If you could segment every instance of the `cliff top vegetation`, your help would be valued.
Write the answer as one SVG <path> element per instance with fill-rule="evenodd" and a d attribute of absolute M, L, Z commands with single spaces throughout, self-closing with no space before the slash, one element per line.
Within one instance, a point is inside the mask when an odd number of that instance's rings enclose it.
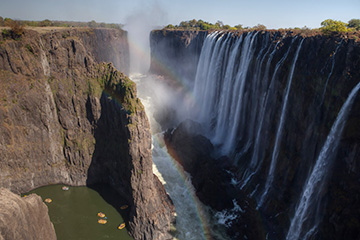
<path fill-rule="evenodd" d="M 163 29 L 168 30 L 173 30 L 171 29 L 178 30 L 263 30 L 267 29 L 265 25 L 261 24 L 251 27 L 245 27 L 241 24 L 236 25 L 232 27 L 218 20 L 215 24 L 200 20 L 192 19 L 194 20 L 184 21 L 180 22 L 180 24 L 175 26 L 171 24 L 168 25 Z M 359 31 L 360 29 L 360 19 L 352 19 L 347 23 L 342 22 L 337 20 L 327 19 L 322 22 L 320 30 L 324 33 L 340 32 Z M 305 29 L 309 29 L 305 26 L 302 28 L 292 28 L 296 30 Z M 310 29 L 312 30 L 319 30 L 317 29 Z M 283 29 L 278 29 L 281 30 Z"/>
<path fill-rule="evenodd" d="M 296 28 L 277 29 L 276 31 L 283 31 L 290 32 L 296 35 L 298 34 L 306 36 L 312 36 L 321 34 L 326 35 L 340 35 L 355 39 L 355 41 L 360 41 L 360 19 L 352 19 L 345 23 L 341 21 L 331 19 L 327 19 L 322 22 L 320 28 L 311 29 L 305 26 L 301 28 L 296 27 Z M 200 20 L 193 19 L 188 21 L 182 21 L 179 25 L 175 25 L 169 24 L 161 30 L 170 30 L 204 31 L 213 31 L 217 30 L 234 31 L 240 32 L 241 31 L 258 31 L 267 30 L 266 26 L 262 24 L 257 25 L 252 27 L 244 27 L 240 24 L 233 26 L 227 25 L 220 21 L 218 21 L 214 24 Z M 273 32 L 276 29 L 272 29 Z"/>
<path fill-rule="evenodd" d="M 93 20 L 89 22 L 66 21 L 52 21 L 47 19 L 40 21 L 18 20 L 14 20 L 10 18 L 4 18 L 0 16 L 0 27 L 7 26 L 12 22 L 16 22 L 25 27 L 79 27 L 100 28 L 107 28 L 122 29 L 123 25 L 122 24 L 110 23 L 102 23 L 104 22 L 99 23 Z"/>

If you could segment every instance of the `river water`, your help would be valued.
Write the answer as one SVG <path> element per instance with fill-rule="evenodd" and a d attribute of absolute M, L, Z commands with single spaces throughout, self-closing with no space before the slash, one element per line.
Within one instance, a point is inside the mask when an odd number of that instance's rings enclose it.
<path fill-rule="evenodd" d="M 128 234 L 126 228 L 120 230 L 116 228 L 123 222 L 126 217 L 128 209 L 120 210 L 121 204 L 124 204 L 116 192 L 110 187 L 106 185 L 98 185 L 93 188 L 85 187 L 71 187 L 66 191 L 62 190 L 63 185 L 49 185 L 51 186 L 40 187 L 26 194 L 35 193 L 41 196 L 43 200 L 50 198 L 53 202 L 47 203 L 50 218 L 54 226 L 58 240 L 92 240 L 107 239 L 128 240 L 133 239 Z M 98 221 L 101 218 L 96 215 L 100 212 L 104 213 L 107 218 L 107 224 L 99 224 Z"/>

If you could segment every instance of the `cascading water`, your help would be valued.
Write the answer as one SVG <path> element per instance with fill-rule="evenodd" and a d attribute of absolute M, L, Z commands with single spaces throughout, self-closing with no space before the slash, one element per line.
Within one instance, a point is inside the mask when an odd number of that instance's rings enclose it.
<path fill-rule="evenodd" d="M 326 184 L 326 179 L 331 169 L 332 163 L 337 150 L 342 133 L 350 110 L 356 96 L 360 88 L 360 83 L 358 83 L 349 95 L 342 107 L 332 127 L 325 143 L 321 150 L 314 167 L 305 185 L 295 212 L 294 216 L 291 221 L 291 224 L 286 237 L 287 240 L 307 239 L 314 233 L 319 221 L 319 217 L 315 215 L 319 206 L 320 198 Z"/>
<path fill-rule="evenodd" d="M 331 68 L 330 73 L 329 73 L 325 83 L 324 89 L 321 97 L 320 105 L 322 105 L 323 101 L 324 101 L 325 95 L 329 80 L 332 75 L 334 69 L 335 63 L 335 59 L 336 55 L 338 52 L 343 42 L 343 39 L 338 45 L 335 50 L 331 57 Z"/>
<path fill-rule="evenodd" d="M 350 66 L 344 63 L 357 59 L 356 51 L 348 47 L 349 41 L 332 41 L 322 36 L 318 38 L 306 37 L 302 34 L 296 35 L 292 32 L 280 32 L 266 31 L 262 32 L 215 32 L 209 33 L 203 42 L 196 73 L 194 88 L 191 95 L 193 102 L 189 108 L 188 116 L 201 124 L 202 134 L 215 145 L 211 156 L 219 167 L 219 172 L 224 171 L 230 179 L 220 183 L 231 185 L 232 189 L 223 193 L 226 200 L 233 200 L 234 209 L 228 206 L 214 215 L 220 218 L 218 224 L 232 223 L 228 225 L 230 233 L 235 229 L 242 232 L 245 225 L 242 221 L 247 216 L 253 216 L 252 210 L 264 217 L 259 225 L 264 224 L 264 239 L 308 239 L 333 224 L 324 223 L 318 224 L 318 216 L 323 217 L 329 214 L 324 208 L 321 200 L 326 199 L 335 192 L 342 191 L 343 183 L 331 189 L 317 183 L 316 176 L 324 180 L 331 169 L 331 163 L 322 164 L 318 163 L 324 156 L 329 154 L 330 148 L 337 149 L 335 142 L 329 145 L 327 150 L 321 149 L 320 143 L 325 142 L 326 135 L 337 112 L 338 97 L 342 97 L 347 87 L 341 86 L 344 82 L 353 84 L 357 76 L 355 62 Z M 358 129 L 352 125 L 358 118 L 355 112 L 348 121 L 352 123 L 344 135 L 351 146 L 342 143 L 338 155 L 346 157 L 343 165 L 347 165 L 339 175 L 345 172 L 356 172 L 358 145 L 353 142 L 354 135 L 357 140 L 358 134 L 348 133 L 349 129 Z M 288 228 L 289 214 L 295 212 L 288 235 L 283 230 Z M 194 173 L 194 179 L 207 177 Z M 317 221 L 306 220 L 311 211 L 315 212 L 309 216 Z M 338 117 L 346 118 L 341 110 Z M 247 204 L 238 200 L 250 199 Z M 325 166 L 328 170 L 321 170 L 320 166 Z M 335 178 L 329 177 L 334 184 Z M 335 201 L 331 199 L 333 208 Z M 235 211 L 236 206 L 242 207 Z M 336 133 L 337 139 L 341 134 Z M 314 53 L 318 58 L 313 58 Z"/>
<path fill-rule="evenodd" d="M 285 92 L 281 114 L 279 124 L 277 128 L 277 131 L 275 140 L 275 144 L 273 150 L 270 167 L 267 179 L 265 185 L 265 189 L 260 199 L 258 206 L 259 207 L 261 206 L 264 200 L 268 193 L 269 189 L 271 186 L 273 182 L 278 156 L 279 147 L 279 143 L 282 136 L 283 127 L 286 116 L 287 107 L 288 103 L 288 99 L 294 72 L 299 53 L 301 49 L 304 39 L 302 39 L 298 47 L 293 61 L 288 79 L 288 82 L 286 87 Z"/>

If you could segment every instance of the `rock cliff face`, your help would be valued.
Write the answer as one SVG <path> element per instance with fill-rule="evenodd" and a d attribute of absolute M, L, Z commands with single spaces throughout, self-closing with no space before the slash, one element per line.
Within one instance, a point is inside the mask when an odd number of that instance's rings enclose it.
<path fill-rule="evenodd" d="M 259 209 L 262 216 L 265 235 L 269 239 L 284 239 L 302 193 L 304 185 L 315 163 L 342 106 L 353 88 L 358 84 L 360 77 L 360 43 L 345 37 L 316 35 L 296 37 L 294 33 L 268 31 L 255 34 L 243 33 L 243 41 L 241 46 L 252 43 L 251 48 L 254 57 L 248 60 L 247 75 L 243 79 L 252 80 L 257 73 L 259 78 L 268 74 L 270 79 L 274 76 L 274 84 L 266 91 L 266 95 L 254 95 L 258 90 L 252 88 L 254 81 L 248 81 L 244 86 L 243 100 L 248 102 L 244 106 L 242 116 L 237 119 L 243 124 L 237 128 L 235 144 L 229 157 L 232 164 L 227 164 L 227 160 L 222 168 L 230 173 L 228 177 L 237 180 L 238 191 L 235 195 L 241 198 L 244 193 L 259 204 L 270 171 L 285 95 L 287 85 L 297 49 L 301 46 L 294 70 L 282 134 L 278 141 L 278 158 L 273 172 L 274 176 L 271 187 Z M 311 238 L 318 239 L 339 239 L 344 237 L 354 239 L 359 238 L 359 202 L 360 190 L 358 185 L 360 150 L 359 146 L 360 136 L 359 125 L 360 99 L 358 94 L 351 109 L 338 147 L 332 157 L 334 164 L 326 173 L 324 182 L 328 181 L 327 187 L 321 190 L 321 198 L 317 203 L 325 208 L 318 208 L 319 226 Z M 174 144 L 170 147 L 177 151 L 178 160 L 183 163 L 185 170 L 191 172 L 192 168 L 187 166 L 203 162 L 204 158 L 211 162 L 211 155 L 200 156 L 188 149 L 183 149 L 182 145 L 191 141 L 194 147 L 205 140 L 194 143 L 195 137 L 185 131 L 180 126 L 177 130 L 168 132 L 168 144 Z M 260 153 L 256 159 L 257 164 L 253 165 L 253 158 L 256 132 L 251 135 L 251 127 L 258 123 L 251 122 L 259 117 L 260 111 L 255 111 L 257 105 L 261 104 L 262 97 L 269 95 L 265 110 L 260 141 Z M 208 191 L 212 191 L 219 185 L 211 182 L 213 174 L 201 174 L 197 168 L 192 175 L 203 179 L 194 179 L 199 197 L 204 194 L 204 186 L 197 183 L 207 183 L 212 184 Z M 244 234 L 253 239 L 259 239 L 240 226 L 239 222 L 234 222 L 228 233 L 233 235 Z M 210 136 L 218 120 L 209 115 L 206 121 L 210 123 L 204 127 L 210 132 L 202 134 Z M 201 164 L 203 173 L 209 171 L 213 168 Z M 224 59 L 219 69 L 225 69 L 228 63 Z M 235 62 L 238 69 L 241 59 L 239 54 Z M 267 62 L 273 52 L 269 63 L 269 73 L 265 71 Z M 164 38 L 176 37 L 166 33 L 162 34 Z M 223 78 L 219 77 L 217 86 L 221 86 Z M 179 46 L 175 51 L 187 52 Z M 209 205 L 216 206 L 216 197 Z M 257 67 L 261 59 L 264 59 L 260 68 Z M 228 200 L 233 199 L 234 195 L 228 194 Z M 224 178 L 226 184 L 235 184 Z M 175 42 L 180 40 L 168 39 L 167 42 Z M 161 42 L 155 51 L 160 52 Z M 228 40 L 228 44 L 233 44 L 235 40 Z M 279 65 L 282 60 L 287 53 L 288 57 Z M 224 162 L 224 158 L 220 158 L 216 161 Z M 238 213 L 241 219 L 245 213 Z M 215 91 L 215 96 L 220 97 L 219 93 Z M 219 102 L 215 99 L 213 107 Z M 247 208 L 238 201 L 241 207 Z M 216 112 L 220 109 L 214 109 L 212 113 Z M 211 100 L 204 100 L 209 104 Z M 259 85 L 264 84 L 263 80 Z M 225 41 L 225 37 L 220 41 Z"/>
<path fill-rule="evenodd" d="M 54 227 L 50 220 L 48 213 L 48 208 L 38 195 L 34 194 L 22 198 L 15 194 L 4 188 L 0 188 L 0 240 L 15 240 L 19 239 L 40 240 L 56 240 L 56 237 Z"/>
<path fill-rule="evenodd" d="M 90 29 L 71 29 L 73 30 L 53 31 L 42 34 L 30 30 L 26 31 L 20 40 L 1 39 L 0 52 L 0 169 L 0 186 L 5 187 L 15 192 L 25 192 L 37 187 L 50 184 L 61 183 L 72 185 L 80 185 L 100 183 L 107 183 L 117 190 L 128 202 L 131 207 L 130 216 L 130 233 L 137 239 L 169 239 L 170 223 L 173 219 L 174 208 L 158 179 L 152 174 L 151 139 L 149 124 L 142 105 L 137 97 L 135 84 L 110 63 L 99 63 L 104 60 L 111 61 L 122 71 L 128 71 L 128 50 L 126 33 L 118 30 Z"/>

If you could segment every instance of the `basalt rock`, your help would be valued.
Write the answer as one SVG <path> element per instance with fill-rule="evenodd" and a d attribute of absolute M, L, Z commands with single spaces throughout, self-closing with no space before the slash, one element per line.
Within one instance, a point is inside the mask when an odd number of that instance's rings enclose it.
<path fill-rule="evenodd" d="M 0 176 L 0 186 L 5 187 L 14 192 L 25 192 L 40 186 L 61 183 L 77 186 L 105 183 L 117 190 L 130 206 L 130 234 L 136 239 L 170 239 L 170 224 L 174 218 L 174 208 L 164 189 L 152 172 L 151 145 L 150 127 L 143 107 L 136 95 L 136 86 L 127 76 L 117 70 L 112 63 L 100 63 L 101 60 L 114 61 L 122 71 L 127 71 L 128 61 L 128 51 L 126 33 L 119 30 L 75 29 L 66 29 L 62 31 L 51 31 L 41 34 L 27 29 L 20 40 L 1 39 L 0 52 Z M 119 53 L 113 52 L 118 46 L 122 46 Z"/>
<path fill-rule="evenodd" d="M 39 240 L 56 240 L 56 237 L 54 227 L 50 220 L 48 213 L 48 208 L 39 196 L 35 194 L 30 195 L 25 197 L 21 197 L 4 188 L 0 188 L 0 240 L 16 240 L 20 239 Z"/>

